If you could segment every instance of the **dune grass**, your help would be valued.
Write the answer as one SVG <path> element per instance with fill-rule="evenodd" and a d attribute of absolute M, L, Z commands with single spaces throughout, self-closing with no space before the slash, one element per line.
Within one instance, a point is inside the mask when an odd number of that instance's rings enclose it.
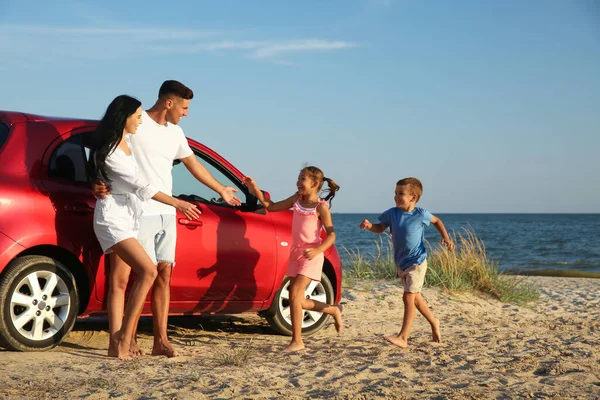
<path fill-rule="evenodd" d="M 217 349 L 215 356 L 215 364 L 218 366 L 234 366 L 241 367 L 247 365 L 250 359 L 254 356 L 255 352 L 254 348 L 251 345 L 251 339 L 249 342 L 243 345 L 232 348 L 221 349 Z"/>
<path fill-rule="evenodd" d="M 426 286 L 442 288 L 449 291 L 476 291 L 488 294 L 504 302 L 521 304 L 537 300 L 539 296 L 539 290 L 531 283 L 521 276 L 505 274 L 499 271 L 497 262 L 488 258 L 483 241 L 477 237 L 473 230 L 464 228 L 462 233 L 454 234 L 452 238 L 456 245 L 455 251 L 449 251 L 444 247 L 437 246 L 433 247 L 428 242 L 428 269 L 425 281 Z M 344 271 L 344 281 L 351 286 L 356 280 L 375 279 L 395 279 L 397 270 L 393 258 L 393 246 L 390 235 L 386 233 L 379 236 L 375 243 L 377 250 L 376 254 L 368 258 L 363 257 L 358 250 L 351 250 L 345 249 L 351 261 Z"/>

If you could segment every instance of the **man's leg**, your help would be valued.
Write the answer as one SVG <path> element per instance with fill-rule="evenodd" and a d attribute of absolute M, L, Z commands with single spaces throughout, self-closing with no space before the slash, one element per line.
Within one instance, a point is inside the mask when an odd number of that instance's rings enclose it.
<path fill-rule="evenodd" d="M 172 271 L 175 264 L 176 230 L 176 226 L 175 215 L 160 215 L 161 221 L 162 229 L 156 238 L 155 244 L 156 256 L 158 264 L 158 276 L 154 284 L 152 292 L 153 330 L 154 336 L 153 355 L 165 355 L 168 357 L 174 357 L 178 354 L 168 340 L 167 332 L 168 318 L 170 303 L 170 284 Z"/>
<path fill-rule="evenodd" d="M 172 271 L 172 263 L 158 262 L 158 275 L 152 290 L 152 302 L 153 324 L 154 343 L 152 353 L 154 355 L 165 355 L 168 357 L 176 357 L 177 353 L 168 340 L 167 331 L 169 307 L 170 303 L 170 282 Z"/>
<path fill-rule="evenodd" d="M 162 229 L 162 224 L 160 215 L 151 215 L 149 216 L 142 216 L 139 221 L 138 240 L 154 264 L 157 265 L 155 245 L 155 241 Z M 137 326 L 139 319 L 135 322 L 134 331 L 134 336 L 132 339 L 132 351 L 137 352 L 141 356 L 143 353 L 137 344 Z"/>

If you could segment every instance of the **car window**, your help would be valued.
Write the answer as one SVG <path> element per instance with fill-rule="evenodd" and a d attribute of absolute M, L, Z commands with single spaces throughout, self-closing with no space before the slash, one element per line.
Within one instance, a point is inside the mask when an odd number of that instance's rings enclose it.
<path fill-rule="evenodd" d="M 5 124 L 0 124 L 0 150 L 6 141 L 8 137 L 9 129 Z"/>
<path fill-rule="evenodd" d="M 49 178 L 64 180 L 79 182 L 88 182 L 87 165 L 87 157 L 90 153 L 83 147 L 82 134 L 72 136 L 61 143 L 54 151 L 51 157 L 49 165 Z"/>
<path fill-rule="evenodd" d="M 210 202 L 216 204 L 220 204 L 224 206 L 230 206 L 226 203 L 224 203 L 219 194 L 195 179 L 182 162 L 176 161 L 172 171 L 173 181 L 173 196 L 188 200 L 198 201 L 206 203 Z M 232 179 L 218 168 L 213 165 L 201 157 L 196 155 L 197 160 L 206 168 L 217 181 L 226 186 L 232 186 L 238 189 L 237 195 L 243 203 L 246 203 L 246 196 L 242 191 L 240 184 L 237 180 Z"/>

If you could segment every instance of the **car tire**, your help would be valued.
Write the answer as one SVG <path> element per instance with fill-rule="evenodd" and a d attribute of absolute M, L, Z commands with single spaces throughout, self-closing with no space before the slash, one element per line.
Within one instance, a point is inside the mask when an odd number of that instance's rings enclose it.
<path fill-rule="evenodd" d="M 289 288 L 290 278 L 286 277 L 283 282 L 274 299 L 270 311 L 270 316 L 265 317 L 273 329 L 285 335 L 292 336 L 292 329 L 289 308 Z M 335 296 L 334 289 L 328 277 L 322 272 L 321 282 L 311 281 L 304 294 L 308 298 L 329 304 L 333 303 Z M 321 329 L 328 319 L 329 315 L 318 312 L 304 310 L 302 334 L 306 336 L 312 335 Z"/>
<path fill-rule="evenodd" d="M 73 327 L 79 310 L 79 296 L 73 275 L 66 267 L 56 260 L 43 256 L 24 256 L 15 260 L 8 265 L 0 277 L 0 344 L 10 350 L 23 351 L 39 351 L 48 350 L 55 347 L 63 340 Z"/>

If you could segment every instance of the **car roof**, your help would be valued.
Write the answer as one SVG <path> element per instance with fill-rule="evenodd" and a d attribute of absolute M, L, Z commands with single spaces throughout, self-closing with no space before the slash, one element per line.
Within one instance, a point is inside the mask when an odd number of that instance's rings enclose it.
<path fill-rule="evenodd" d="M 93 129 L 97 126 L 98 122 L 93 120 L 62 117 L 45 116 L 35 114 L 12 111 L 6 111 L 0 110 L 0 123 L 4 123 L 10 127 L 15 124 L 26 123 L 38 123 L 51 125 L 57 134 L 60 135 L 75 129 Z"/>
<path fill-rule="evenodd" d="M 64 126 L 70 126 L 72 127 L 86 125 L 94 126 L 98 124 L 98 120 L 85 119 L 79 118 L 47 116 L 35 114 L 12 111 L 0 110 L 0 122 L 10 125 L 22 122 L 47 122 L 55 125 Z"/>

